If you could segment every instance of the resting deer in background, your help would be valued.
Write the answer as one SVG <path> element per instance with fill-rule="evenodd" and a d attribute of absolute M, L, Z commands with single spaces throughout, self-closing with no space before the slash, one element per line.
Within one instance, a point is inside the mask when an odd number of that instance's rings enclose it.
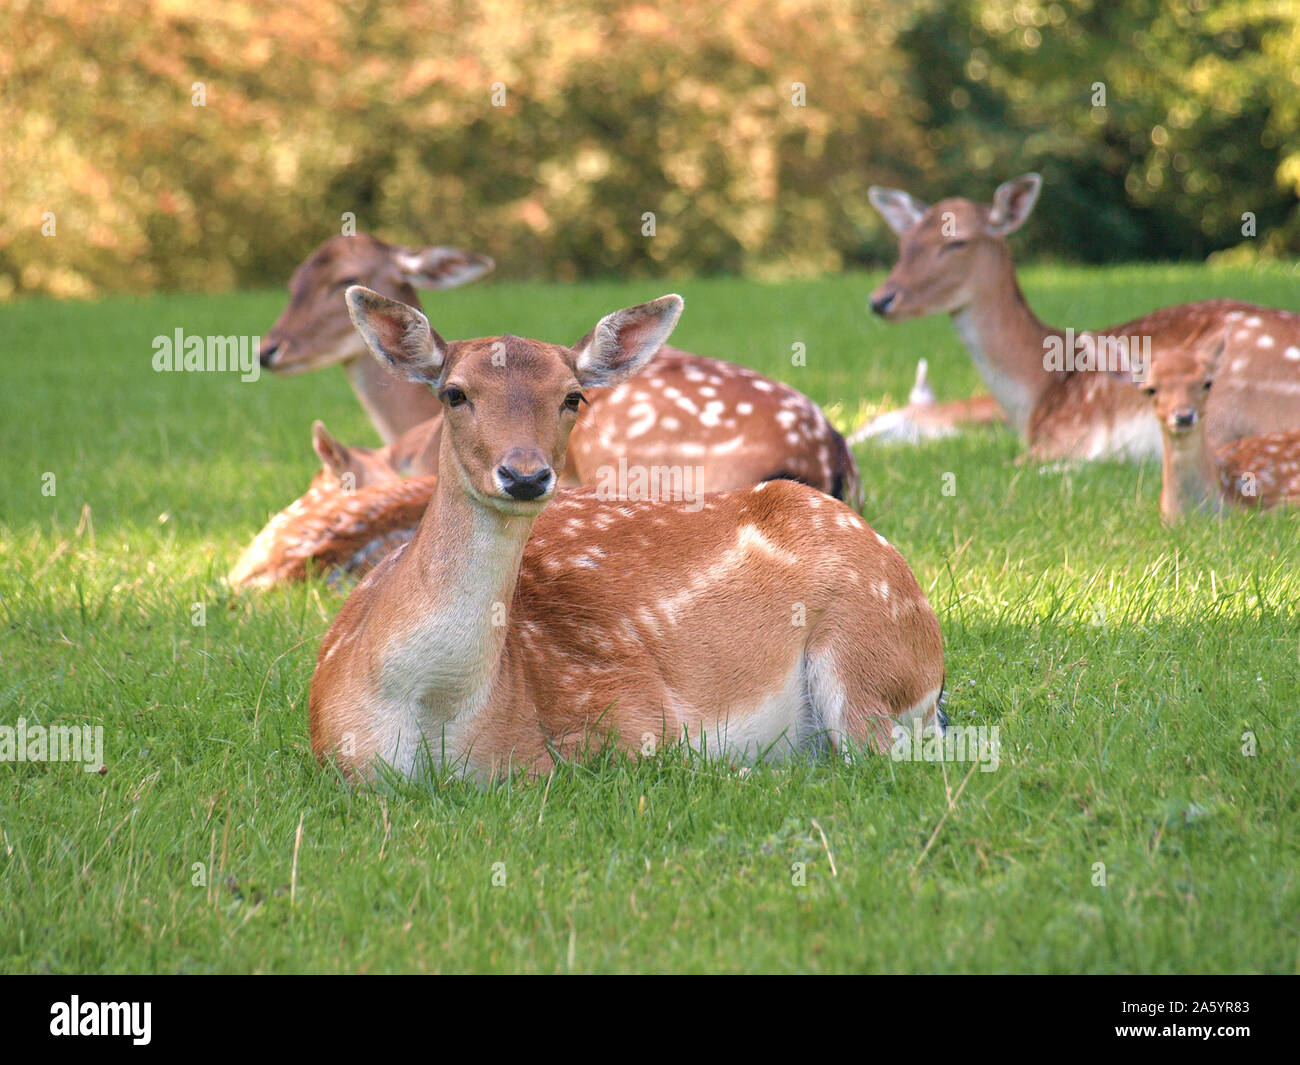
<path fill-rule="evenodd" d="M 372 352 L 412 380 L 434 387 L 445 412 L 437 483 L 415 538 L 386 557 L 352 593 L 322 643 L 310 691 L 310 734 L 317 757 L 336 759 L 346 774 L 371 774 L 383 763 L 408 776 L 441 765 L 484 779 L 518 767 L 534 773 L 607 738 L 632 747 L 682 738 L 722 757 L 754 759 L 849 742 L 887 748 L 895 725 L 921 721 L 942 728 L 943 656 L 938 621 L 904 559 L 849 508 L 804 485 L 780 480 L 706 498 L 698 511 L 677 503 L 601 499 L 594 489 L 556 490 L 587 389 L 617 387 L 649 364 L 681 316 L 682 299 L 673 295 L 611 314 L 573 348 L 510 336 L 446 343 L 418 310 L 356 286 L 347 292 L 349 310 Z"/>
<path fill-rule="evenodd" d="M 1229 339 L 1226 334 L 1206 351 L 1169 351 L 1154 361 L 1144 381 L 1136 382 L 1127 374 L 1119 379 L 1145 396 L 1157 419 L 1163 438 L 1161 513 L 1169 521 L 1196 511 L 1220 512 L 1226 503 L 1267 508 L 1282 502 L 1300 503 L 1300 431 L 1267 433 L 1243 438 L 1214 450 L 1206 439 L 1206 411 Z"/>
<path fill-rule="evenodd" d="M 929 207 L 899 190 L 872 187 L 869 200 L 900 238 L 899 262 L 871 297 L 871 308 L 889 322 L 947 312 L 986 384 L 1027 444 L 1033 458 L 1155 457 L 1161 446 L 1160 428 L 1141 395 L 1104 372 L 1049 368 L 1048 354 L 1063 347 L 1066 334 L 1039 321 L 1021 295 L 1006 237 L 1022 226 L 1035 205 L 1042 184 L 1038 174 L 1027 174 L 1001 185 L 988 205 L 952 197 Z M 1232 341 L 1206 412 L 1206 428 L 1212 447 L 1264 432 L 1300 429 L 1300 315 L 1232 300 L 1213 300 L 1165 308 L 1118 326 L 1079 334 L 1079 341 L 1119 342 L 1134 350 L 1149 345 L 1152 360 L 1170 351 L 1191 350 L 1232 325 Z"/>
<path fill-rule="evenodd" d="M 838 498 L 861 503 L 857 466 L 846 444 L 813 401 L 789 386 L 741 366 L 665 347 L 635 385 L 590 390 L 571 440 L 563 484 L 594 484 L 601 471 L 624 460 L 629 467 L 697 469 L 702 490 L 712 491 L 738 487 L 777 477 L 799 480 Z M 356 282 L 419 309 L 414 286 L 444 288 L 470 281 L 493 268 L 491 259 L 446 247 L 418 252 L 394 247 L 365 234 L 327 240 L 294 272 L 290 304 L 262 343 L 262 364 L 277 372 L 293 372 L 344 362 L 357 394 L 387 444 L 443 413 L 428 387 L 395 377 L 368 355 L 349 318 L 341 293 Z M 404 475 L 436 475 L 438 448 L 406 448 L 416 456 Z M 433 427 L 424 426 L 422 439 L 432 439 Z"/>
<path fill-rule="evenodd" d="M 928 361 L 922 357 L 917 364 L 915 381 L 906 406 L 879 414 L 847 437 L 848 443 L 854 445 L 869 440 L 879 443 L 915 443 L 952 436 L 964 429 L 980 425 L 1006 424 L 1005 412 L 992 396 L 976 396 L 969 399 L 938 403 L 928 381 Z"/>
<path fill-rule="evenodd" d="M 385 444 L 440 412 L 426 388 L 393 377 L 371 358 L 347 317 L 342 295 L 348 285 L 362 283 L 389 297 L 419 307 L 415 288 L 444 289 L 472 282 L 495 268 L 491 258 L 449 247 L 413 249 L 391 245 L 368 234 L 336 236 L 322 243 L 294 272 L 290 281 L 290 302 L 261 342 L 260 365 L 277 374 L 288 375 L 342 364 L 361 403 Z"/>

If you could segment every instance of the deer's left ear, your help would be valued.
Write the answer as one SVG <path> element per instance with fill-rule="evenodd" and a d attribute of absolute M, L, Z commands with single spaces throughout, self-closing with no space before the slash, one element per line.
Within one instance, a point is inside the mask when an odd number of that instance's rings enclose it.
<path fill-rule="evenodd" d="M 489 257 L 451 247 L 432 247 L 423 249 L 394 248 L 393 259 L 403 277 L 416 288 L 445 289 L 472 282 L 494 269 L 494 261 Z"/>
<path fill-rule="evenodd" d="M 604 317 L 590 334 L 573 347 L 575 375 L 583 386 L 598 387 L 616 384 L 632 376 L 644 368 L 666 341 L 677 323 L 684 308 L 684 301 L 679 295 L 671 294 L 647 303 L 618 311 Z"/>
<path fill-rule="evenodd" d="M 1042 186 L 1041 176 L 1036 173 L 1027 173 L 1002 184 L 995 192 L 989 214 L 987 228 L 990 234 L 996 236 L 1006 236 L 1022 226 L 1034 208 Z"/>

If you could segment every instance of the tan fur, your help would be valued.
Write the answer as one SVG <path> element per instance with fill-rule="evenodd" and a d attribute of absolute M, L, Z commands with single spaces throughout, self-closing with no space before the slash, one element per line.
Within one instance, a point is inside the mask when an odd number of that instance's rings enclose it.
<path fill-rule="evenodd" d="M 885 748 L 895 719 L 910 712 L 932 721 L 944 676 L 938 621 L 903 558 L 847 507 L 806 486 L 783 480 L 709 497 L 697 513 L 683 504 L 603 500 L 589 487 L 523 501 L 502 493 L 501 462 L 526 471 L 562 470 L 575 420 L 563 398 L 603 375 L 628 376 L 644 366 L 681 309 L 670 297 L 608 317 L 603 340 L 569 349 L 513 337 L 446 343 L 432 333 L 418 352 L 404 309 L 359 295 L 355 313 L 377 353 L 470 398 L 447 411 L 439 461 L 442 472 L 414 541 L 390 555 L 354 590 L 322 644 L 309 698 L 313 749 L 351 773 L 372 773 L 381 760 L 410 775 L 433 761 L 485 778 L 513 766 L 533 773 L 606 738 L 633 748 L 681 739 L 751 757 L 850 741 Z M 505 367 L 492 365 L 495 340 L 507 344 Z M 794 715 L 778 736 L 769 732 L 788 713 Z"/>
<path fill-rule="evenodd" d="M 1040 179 L 1027 174 L 1000 187 L 991 205 L 954 197 L 926 207 L 897 190 L 872 189 L 872 201 L 900 236 L 900 260 L 873 296 L 873 305 L 890 300 L 884 316 L 892 322 L 934 313 L 950 313 L 989 389 L 1005 409 L 1035 458 L 1143 457 L 1156 454 L 1160 440 L 1142 397 L 1104 373 L 1088 371 L 1051 372 L 1043 367 L 1047 340 L 1064 334 L 1040 322 L 1023 299 L 1005 237 L 1025 222 L 1035 202 Z M 1213 447 L 1263 432 L 1300 430 L 1300 314 L 1229 300 L 1212 300 L 1164 308 L 1117 326 L 1089 331 L 1097 337 L 1149 338 L 1153 362 L 1170 352 L 1192 349 L 1233 326 L 1232 340 L 1206 413 L 1208 434 Z"/>

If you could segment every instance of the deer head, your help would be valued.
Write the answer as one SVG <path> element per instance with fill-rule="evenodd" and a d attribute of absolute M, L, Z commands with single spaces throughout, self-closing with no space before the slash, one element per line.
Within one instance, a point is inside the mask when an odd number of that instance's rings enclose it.
<path fill-rule="evenodd" d="M 324 242 L 295 270 L 290 282 L 290 302 L 263 339 L 260 351 L 261 366 L 278 374 L 290 374 L 312 370 L 366 355 L 366 350 L 347 316 L 342 294 L 348 286 L 361 284 L 402 302 L 418 304 L 415 288 L 445 289 L 468 283 L 494 269 L 491 258 L 448 247 L 411 249 L 388 244 L 366 233 L 353 236 L 336 236 Z"/>
<path fill-rule="evenodd" d="M 979 204 L 963 198 L 945 199 L 930 207 L 900 190 L 872 186 L 868 199 L 899 238 L 899 259 L 883 284 L 872 293 L 869 304 L 875 313 L 891 320 L 902 320 L 937 313 L 954 313 L 980 298 L 981 281 L 1002 275 L 1010 268 L 1010 254 L 1004 238 L 1022 226 L 1034 208 L 1041 186 L 1041 176 L 1030 172 L 999 186 L 991 204 Z"/>
<path fill-rule="evenodd" d="M 671 334 L 684 306 L 680 296 L 671 295 L 605 316 L 591 333 L 572 348 L 509 335 L 452 342 L 443 341 L 420 311 L 361 286 L 352 286 L 346 293 L 347 308 L 368 349 L 395 374 L 433 387 L 444 410 L 444 439 L 440 468 L 445 479 L 452 471 L 441 466 L 450 457 L 460 483 L 473 502 L 511 515 L 536 514 L 554 494 L 559 473 L 564 467 L 569 437 L 585 399 L 581 389 L 614 385 L 641 371 Z"/>

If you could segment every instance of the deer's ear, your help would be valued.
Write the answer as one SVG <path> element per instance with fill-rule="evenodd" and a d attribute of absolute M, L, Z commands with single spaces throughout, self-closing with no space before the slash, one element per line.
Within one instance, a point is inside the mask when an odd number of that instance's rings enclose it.
<path fill-rule="evenodd" d="M 318 420 L 312 424 L 312 447 L 325 468 L 340 477 L 349 468 L 348 449 L 329 433 L 322 421 Z"/>
<path fill-rule="evenodd" d="M 928 208 L 926 204 L 912 197 L 902 190 L 876 186 L 871 186 L 868 191 L 868 200 L 895 233 L 902 236 L 918 223 Z"/>
<path fill-rule="evenodd" d="M 671 294 L 647 303 L 618 311 L 604 317 L 590 334 L 573 347 L 575 373 L 581 385 L 595 387 L 613 385 L 632 376 L 644 368 L 671 334 L 684 308 L 684 301 L 679 295 Z"/>
<path fill-rule="evenodd" d="M 426 317 L 418 310 L 362 286 L 353 285 L 346 290 L 346 304 L 353 323 L 375 357 L 397 374 L 421 383 L 434 383 L 439 379 L 448 354 L 447 344 L 431 327 Z"/>
<path fill-rule="evenodd" d="M 489 257 L 451 247 L 431 247 L 423 249 L 398 248 L 393 251 L 394 262 L 404 278 L 415 287 L 435 289 L 451 288 L 474 281 L 494 269 L 494 261 Z"/>
<path fill-rule="evenodd" d="M 1200 351 L 1199 356 L 1199 362 L 1207 380 L 1212 381 L 1218 374 L 1221 366 L 1224 354 L 1228 345 L 1232 327 L 1228 326 L 1223 332 Z"/>
<path fill-rule="evenodd" d="M 995 236 L 1005 236 L 1020 228 L 1030 215 L 1035 205 L 1042 186 L 1041 176 L 1036 173 L 1027 173 L 1000 185 L 995 192 L 988 219 L 988 231 Z"/>

